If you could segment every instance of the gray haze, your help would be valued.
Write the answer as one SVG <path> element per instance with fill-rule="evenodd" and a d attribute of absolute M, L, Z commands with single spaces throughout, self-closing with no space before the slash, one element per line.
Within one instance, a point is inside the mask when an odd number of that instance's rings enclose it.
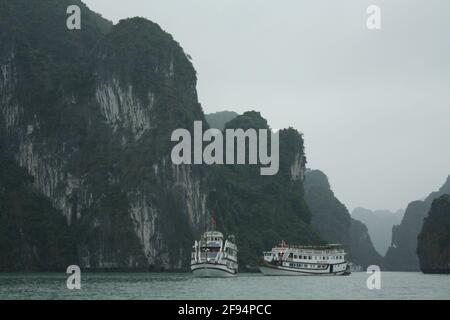
<path fill-rule="evenodd" d="M 143 16 L 157 23 L 174 37 L 192 57 L 199 79 L 198 86 L 199 98 L 206 113 L 227 109 L 239 112 L 254 109 L 261 111 L 273 128 L 292 126 L 304 132 L 309 166 L 326 172 L 337 196 L 351 209 L 358 206 L 374 209 L 397 210 L 439 188 L 450 172 L 450 0 L 388 0 L 382 1 L 346 0 L 290 0 L 272 1 L 250 0 L 132 0 L 122 1 L 100 0 L 85 0 L 89 7 L 115 22 L 126 17 Z M 369 31 L 366 27 L 366 8 L 371 4 L 380 5 L 382 13 L 382 31 Z"/>

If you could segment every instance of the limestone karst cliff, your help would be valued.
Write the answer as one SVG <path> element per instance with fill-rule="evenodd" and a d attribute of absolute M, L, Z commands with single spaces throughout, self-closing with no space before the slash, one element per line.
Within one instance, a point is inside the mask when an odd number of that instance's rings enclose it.
<path fill-rule="evenodd" d="M 393 227 L 392 232 L 392 243 L 385 256 L 385 263 L 389 270 L 404 271 L 419 271 L 420 269 L 419 260 L 417 254 L 417 242 L 418 236 L 422 228 L 424 220 L 428 215 L 432 204 L 434 200 L 445 194 L 450 194 L 450 176 L 449 176 L 443 186 L 436 192 L 431 193 L 424 201 L 420 200 L 412 202 L 408 205 L 403 218 L 400 224 Z"/>
<path fill-rule="evenodd" d="M 57 269 L 64 265 L 72 264 L 77 261 L 74 237 L 62 214 L 52 206 L 51 202 L 33 187 L 33 179 L 24 168 L 20 168 L 14 160 L 5 155 L 0 148 L 0 271 L 7 271 L 21 270 L 26 271 L 35 271 L 49 269 Z"/>
<path fill-rule="evenodd" d="M 36 190 L 49 199 L 53 207 L 64 216 L 77 244 L 76 251 L 80 266 L 94 268 L 135 268 L 177 269 L 183 267 L 190 254 L 190 245 L 201 219 L 209 213 L 206 205 L 205 182 L 200 168 L 172 165 L 169 158 L 170 134 L 175 128 L 192 126 L 193 120 L 204 120 L 201 107 L 197 100 L 195 70 L 178 43 L 157 25 L 142 18 L 124 20 L 114 26 L 91 11 L 79 1 L 1 1 L 0 19 L 3 23 L 0 29 L 1 98 L 0 119 L 2 152 L 11 156 L 33 177 Z M 79 4 L 82 10 L 82 30 L 68 31 L 66 27 L 66 7 L 71 4 Z"/>
<path fill-rule="evenodd" d="M 421 271 L 425 273 L 450 273 L 450 195 L 446 194 L 434 200 L 428 215 L 424 221 L 422 229 L 418 237 L 418 245 L 417 250 L 419 261 Z"/>
<path fill-rule="evenodd" d="M 261 176 L 259 166 L 227 166 L 217 165 L 210 168 L 213 185 L 209 199 L 211 208 L 217 216 L 218 226 L 226 232 L 236 234 L 239 246 L 239 255 L 243 264 L 256 265 L 261 258 L 261 252 L 269 250 L 283 240 L 292 244 L 318 244 L 323 242 L 318 234 L 311 225 L 311 215 L 305 201 L 303 185 L 306 160 L 303 137 L 298 131 L 292 128 L 280 130 L 280 144 L 279 151 L 280 165 L 278 174 L 271 176 Z M 230 129 L 240 128 L 245 129 L 253 128 L 262 129 L 269 128 L 267 122 L 258 112 L 250 111 L 245 113 L 226 123 L 225 128 Z"/>
<path fill-rule="evenodd" d="M 0 148 L 2 156 L 12 169 L 3 171 L 0 186 L 1 255 L 12 257 L 7 264 L 0 264 L 1 270 L 49 270 L 62 269 L 73 263 L 90 269 L 159 270 L 187 269 L 192 242 L 210 222 L 214 210 L 220 229 L 235 234 L 239 245 L 241 264 L 255 263 L 261 253 L 281 240 L 310 243 L 319 242 L 320 238 L 310 225 L 310 214 L 303 197 L 303 178 L 305 161 L 302 136 L 294 129 L 283 130 L 280 139 L 280 174 L 265 179 L 259 175 L 259 167 L 220 166 L 216 167 L 173 165 L 170 158 L 170 135 L 175 128 L 191 129 L 195 120 L 205 121 L 203 112 L 197 98 L 195 69 L 180 45 L 156 24 L 140 17 L 124 20 L 115 25 L 91 11 L 79 0 L 13 1 L 0 0 Z M 67 6 L 80 5 L 82 13 L 82 29 L 69 31 L 66 27 Z M 268 123 L 254 112 L 235 120 L 251 126 Z M 16 179 L 16 174 L 23 180 L 18 186 L 4 182 Z M 24 199 L 31 202 L 23 208 Z"/>

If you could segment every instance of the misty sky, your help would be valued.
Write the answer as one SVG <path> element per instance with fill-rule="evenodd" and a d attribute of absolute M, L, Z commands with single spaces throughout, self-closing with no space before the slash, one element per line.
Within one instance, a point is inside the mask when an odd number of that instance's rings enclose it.
<path fill-rule="evenodd" d="M 260 111 L 273 128 L 294 127 L 304 133 L 309 167 L 323 170 L 328 175 L 336 195 L 350 210 L 357 206 L 373 209 L 402 209 L 412 200 L 421 199 L 442 185 L 450 171 L 450 1 L 446 0 L 341 0 L 285 0 L 275 1 L 253 0 L 134 0 L 121 1 L 101 0 L 84 0 L 92 10 L 115 22 L 125 17 L 142 16 L 155 22 L 172 35 L 193 58 L 193 63 L 198 73 L 198 94 L 205 113 L 226 110 L 242 112 L 252 109 Z M 369 31 L 366 27 L 366 9 L 371 3 L 381 7 L 382 27 L 381 31 Z"/>

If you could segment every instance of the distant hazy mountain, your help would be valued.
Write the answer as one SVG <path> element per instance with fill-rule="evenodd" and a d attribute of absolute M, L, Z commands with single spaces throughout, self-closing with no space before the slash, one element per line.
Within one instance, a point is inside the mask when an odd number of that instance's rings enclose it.
<path fill-rule="evenodd" d="M 445 194 L 450 194 L 450 175 L 443 186 L 436 192 L 431 193 L 424 201 L 415 201 L 409 204 L 401 221 L 400 225 L 395 225 L 392 230 L 392 243 L 385 256 L 385 265 L 389 270 L 402 271 L 419 271 L 419 260 L 417 254 L 417 242 L 418 236 L 422 229 L 424 218 L 428 216 L 433 201 Z"/>
<path fill-rule="evenodd" d="M 210 126 L 212 128 L 216 128 L 222 130 L 225 128 L 225 124 L 239 116 L 239 114 L 235 112 L 229 111 L 220 111 L 222 112 L 218 112 L 210 114 L 206 114 L 205 116 L 206 120 Z"/>
<path fill-rule="evenodd" d="M 321 237 L 329 243 L 340 243 L 345 245 L 348 249 L 350 253 L 349 260 L 358 265 L 365 267 L 369 265 L 381 265 L 383 260 L 374 247 L 366 227 L 362 222 L 352 219 L 346 207 L 335 196 L 330 186 L 327 176 L 322 172 L 318 170 L 307 170 L 305 177 L 305 199 L 311 211 L 312 218 L 311 222 L 313 226 L 317 228 Z"/>
<path fill-rule="evenodd" d="M 388 249 L 391 244 L 392 227 L 400 223 L 404 213 L 404 210 L 399 210 L 394 213 L 390 211 L 386 210 L 378 210 L 374 211 L 359 207 L 354 209 L 352 213 L 352 217 L 364 223 L 367 227 L 371 238 L 375 248 L 380 254 L 384 256 Z"/>

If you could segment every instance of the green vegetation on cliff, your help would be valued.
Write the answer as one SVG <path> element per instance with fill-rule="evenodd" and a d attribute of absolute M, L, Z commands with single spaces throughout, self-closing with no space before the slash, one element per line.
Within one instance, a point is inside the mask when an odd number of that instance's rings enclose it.
<path fill-rule="evenodd" d="M 350 218 L 346 207 L 335 196 L 328 181 L 328 177 L 322 172 L 318 170 L 309 170 L 306 172 L 305 183 L 306 199 L 309 207 L 312 213 L 312 224 L 317 228 L 324 239 L 329 242 L 334 243 L 348 244 L 349 242 L 348 235 L 349 237 Z"/>
<path fill-rule="evenodd" d="M 223 130 L 228 122 L 239 116 L 240 115 L 235 112 L 229 111 L 220 111 L 222 112 L 218 112 L 210 114 L 206 114 L 205 116 L 206 120 L 211 128 L 215 128 L 221 130 Z"/>

